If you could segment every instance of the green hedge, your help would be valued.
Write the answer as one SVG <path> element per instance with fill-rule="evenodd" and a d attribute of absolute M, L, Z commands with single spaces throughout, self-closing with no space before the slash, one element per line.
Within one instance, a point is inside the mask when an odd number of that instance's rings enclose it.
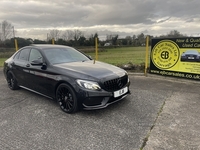
<path fill-rule="evenodd" d="M 13 56 L 11 55 L 15 53 L 15 49 L 13 48 L 0 48 L 0 58 L 7 58 L 11 56 Z"/>

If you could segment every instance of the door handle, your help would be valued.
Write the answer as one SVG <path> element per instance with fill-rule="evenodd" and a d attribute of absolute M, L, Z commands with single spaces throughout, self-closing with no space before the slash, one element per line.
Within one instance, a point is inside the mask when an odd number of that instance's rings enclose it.
<path fill-rule="evenodd" d="M 30 64 L 27 64 L 26 67 L 30 67 Z"/>

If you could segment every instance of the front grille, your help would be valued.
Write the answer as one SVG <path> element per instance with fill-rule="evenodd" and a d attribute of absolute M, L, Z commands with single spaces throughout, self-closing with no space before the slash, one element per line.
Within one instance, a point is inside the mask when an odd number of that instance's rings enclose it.
<path fill-rule="evenodd" d="M 195 57 L 196 59 L 196 55 L 185 55 L 188 57 Z"/>
<path fill-rule="evenodd" d="M 107 91 L 115 91 L 119 90 L 127 84 L 128 80 L 128 76 L 126 75 L 120 78 L 117 78 L 110 80 L 104 82 L 104 89 Z"/>

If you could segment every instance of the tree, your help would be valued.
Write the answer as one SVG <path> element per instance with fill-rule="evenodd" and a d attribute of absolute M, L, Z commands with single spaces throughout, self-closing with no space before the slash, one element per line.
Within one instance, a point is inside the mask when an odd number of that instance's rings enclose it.
<path fill-rule="evenodd" d="M 99 42 L 98 33 L 94 33 L 96 34 L 91 34 L 88 39 L 90 39 L 86 41 L 86 46 L 95 46 L 95 39 L 96 37 L 99 44 Z"/>
<path fill-rule="evenodd" d="M 72 40 L 68 40 L 66 44 L 66 45 L 70 46 L 74 46 L 74 41 Z"/>
<path fill-rule="evenodd" d="M 128 40 L 126 39 L 122 39 L 121 44 L 124 45 L 128 45 Z"/>
<path fill-rule="evenodd" d="M 16 45 L 13 44 L 15 43 L 14 40 L 17 39 L 18 47 L 20 48 L 26 46 L 28 46 L 33 43 L 33 40 L 29 38 L 28 39 L 18 37 L 14 38 L 7 39 L 4 41 L 4 45 L 2 45 L 8 48 L 12 48 Z"/>
<path fill-rule="evenodd" d="M 175 30 L 171 30 L 168 34 L 164 35 L 161 35 L 158 37 L 155 38 L 174 38 L 183 37 L 187 37 L 187 35 L 184 35 L 179 32 L 180 31 Z"/>
<path fill-rule="evenodd" d="M 176 30 L 171 30 L 173 31 L 169 31 L 171 32 L 167 34 L 167 37 L 174 38 L 180 37 L 184 37 L 184 35 L 180 33 L 180 32 Z"/>
<path fill-rule="evenodd" d="M 137 40 L 136 35 L 133 35 L 132 39 L 133 39 L 132 45 L 135 46 L 137 46 Z"/>
<path fill-rule="evenodd" d="M 12 35 L 13 33 L 12 34 L 13 28 L 12 24 L 5 20 L 1 23 L 1 33 L 0 31 L 1 35 L 0 33 L 1 39 L 3 41 L 4 41 L 11 38 L 11 37 L 15 35 Z"/>
<path fill-rule="evenodd" d="M 127 41 L 127 45 L 131 45 L 132 43 L 132 37 L 130 36 L 126 36 L 125 38 Z"/>
<path fill-rule="evenodd" d="M 116 36 L 112 37 L 112 43 L 113 45 L 117 45 L 118 35 L 114 35 Z"/>
<path fill-rule="evenodd" d="M 67 30 L 63 33 L 62 38 L 66 41 L 73 40 L 74 38 L 74 32 L 71 30 Z"/>
<path fill-rule="evenodd" d="M 137 36 L 138 40 L 138 44 L 139 46 L 143 46 L 145 43 L 145 35 L 142 33 Z"/>
<path fill-rule="evenodd" d="M 98 33 L 95 33 L 94 36 L 94 38 L 98 38 Z"/>
<path fill-rule="evenodd" d="M 18 37 L 16 38 L 18 43 L 18 47 L 30 46 L 28 45 L 32 44 L 33 41 L 29 39 L 31 38 L 27 39 L 26 39 Z M 11 43 L 14 43 L 14 39 L 13 42 Z"/>
<path fill-rule="evenodd" d="M 36 39 L 34 39 L 33 43 L 36 44 L 47 44 L 47 42 L 42 40 Z"/>
<path fill-rule="evenodd" d="M 75 45 L 78 45 L 78 41 L 81 36 L 83 36 L 83 33 L 79 30 L 74 30 L 74 37 Z"/>
<path fill-rule="evenodd" d="M 58 40 L 60 35 L 60 30 L 54 29 L 52 30 L 50 30 L 49 34 L 48 39 L 52 39 L 55 38 L 53 39 Z"/>
<path fill-rule="evenodd" d="M 78 42 L 80 46 L 84 46 L 85 44 L 85 40 L 87 39 L 83 36 L 81 36 L 78 40 Z"/>
<path fill-rule="evenodd" d="M 63 45 L 67 45 L 67 41 L 62 39 L 58 39 L 56 44 Z"/>

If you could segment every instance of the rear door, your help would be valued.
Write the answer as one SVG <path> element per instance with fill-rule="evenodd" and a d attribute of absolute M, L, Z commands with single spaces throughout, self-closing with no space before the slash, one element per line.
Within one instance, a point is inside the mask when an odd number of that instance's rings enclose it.
<path fill-rule="evenodd" d="M 29 46 L 28 48 L 25 48 L 21 50 L 16 54 L 14 58 L 14 62 L 12 64 L 12 68 L 13 66 L 12 70 L 17 80 L 18 84 L 22 86 L 26 86 L 28 85 L 27 80 L 27 78 L 29 74 L 29 70 L 27 65 L 28 63 L 28 61 L 30 50 Z"/>

